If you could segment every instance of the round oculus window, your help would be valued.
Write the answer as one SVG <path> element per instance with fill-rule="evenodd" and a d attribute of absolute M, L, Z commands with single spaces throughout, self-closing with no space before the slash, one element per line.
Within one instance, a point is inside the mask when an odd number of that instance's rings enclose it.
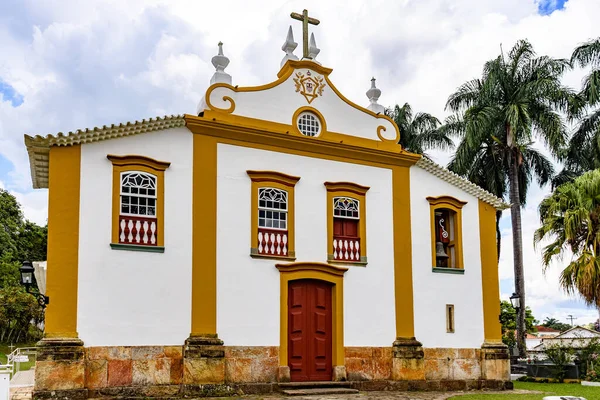
<path fill-rule="evenodd" d="M 297 125 L 300 132 L 304 135 L 313 137 L 318 136 L 321 130 L 321 124 L 319 119 L 314 113 L 308 112 L 302 112 L 299 116 L 297 121 Z"/>

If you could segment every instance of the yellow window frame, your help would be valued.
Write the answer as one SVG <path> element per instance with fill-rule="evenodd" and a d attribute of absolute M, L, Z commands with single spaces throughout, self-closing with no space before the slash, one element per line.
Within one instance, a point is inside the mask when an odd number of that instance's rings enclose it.
<path fill-rule="evenodd" d="M 446 332 L 449 333 L 455 333 L 455 308 L 453 304 L 447 304 L 446 307 Z"/>
<path fill-rule="evenodd" d="M 295 254 L 295 185 L 301 178 L 274 171 L 264 171 L 248 170 L 247 173 L 251 180 L 251 242 L 250 256 L 254 258 L 261 258 L 283 260 L 288 260 L 292 261 L 296 259 Z M 287 220 L 288 241 L 287 244 L 287 256 L 266 255 L 258 253 L 258 213 L 259 209 L 258 198 L 259 188 L 273 188 L 283 190 L 288 193 L 287 199 L 288 203 Z"/>
<path fill-rule="evenodd" d="M 350 182 L 324 182 L 327 192 L 327 259 L 328 263 L 350 265 L 358 265 L 367 266 L 367 244 L 366 225 L 367 221 L 366 208 L 366 193 L 371 188 Z M 359 201 L 359 212 L 358 229 L 360 236 L 360 261 L 358 262 L 335 260 L 332 252 L 333 246 L 333 236 L 334 215 L 333 211 L 334 201 L 335 197 L 348 197 Z"/>
<path fill-rule="evenodd" d="M 108 154 L 107 158 L 112 162 L 113 168 L 112 212 L 112 224 L 111 247 L 114 249 L 159 252 L 164 249 L 164 172 L 170 166 L 170 162 L 160 161 L 141 155 L 125 155 L 121 156 Z M 154 175 L 157 179 L 156 202 L 157 236 L 157 246 L 145 246 L 119 243 L 119 229 L 120 207 L 121 183 L 121 174 L 124 172 L 132 172 L 135 171 L 144 172 Z"/>
<path fill-rule="evenodd" d="M 455 267 L 446 267 L 450 269 L 464 269 L 463 256 L 462 223 L 462 207 L 468 203 L 450 196 L 440 196 L 436 197 L 428 197 L 426 198 L 430 205 L 431 231 L 431 243 L 432 265 L 435 270 L 437 265 L 436 258 L 436 237 L 435 233 L 437 228 L 435 222 L 435 212 L 439 209 L 449 209 L 455 213 L 454 230 L 454 241 L 448 244 L 448 247 L 454 246 L 455 250 Z"/>

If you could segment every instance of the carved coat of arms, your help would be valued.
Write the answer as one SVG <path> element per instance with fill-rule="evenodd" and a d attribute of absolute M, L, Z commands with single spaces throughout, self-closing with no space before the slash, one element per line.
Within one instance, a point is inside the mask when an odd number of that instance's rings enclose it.
<path fill-rule="evenodd" d="M 323 91 L 325 84 L 323 77 L 319 76 L 312 76 L 311 71 L 307 71 L 306 75 L 300 72 L 296 72 L 296 76 L 294 79 L 296 90 L 296 92 L 299 92 L 305 97 L 309 104 L 316 98 L 323 95 Z"/>

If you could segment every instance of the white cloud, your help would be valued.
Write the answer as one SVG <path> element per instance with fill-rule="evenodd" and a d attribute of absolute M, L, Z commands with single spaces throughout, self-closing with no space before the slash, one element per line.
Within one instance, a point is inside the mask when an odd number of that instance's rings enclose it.
<path fill-rule="evenodd" d="M 322 50 L 319 59 L 324 65 L 334 68 L 331 78 L 345 95 L 359 104 L 367 104 L 365 93 L 373 75 L 383 92 L 380 102 L 386 105 L 409 102 L 415 110 L 431 112 L 442 120 L 447 97 L 459 84 L 480 75 L 483 62 L 498 55 L 501 43 L 507 52 L 517 39 L 528 38 L 540 54 L 568 58 L 573 48 L 597 32 L 595 15 L 600 15 L 600 3 L 596 0 L 569 0 L 563 9 L 545 17 L 537 14 L 538 0 L 376 0 L 366 3 L 360 0 L 334 1 L 224 1 L 214 2 L 150 0 L 100 1 L 53 0 L 42 2 L 30 0 L 0 2 L 0 37 L 4 57 L 0 64 L 0 78 L 15 88 L 24 98 L 24 103 L 15 109 L 10 102 L 0 100 L 0 155 L 14 164 L 14 170 L 0 178 L 22 203 L 27 217 L 41 223 L 45 222 L 47 192 L 31 192 L 28 161 L 22 134 L 46 134 L 167 114 L 194 112 L 212 74 L 211 57 L 216 53 L 216 43 L 221 39 L 232 62 L 226 71 L 233 75 L 234 84 L 253 85 L 273 81 L 283 54 L 280 50 L 289 24 L 293 24 L 296 41 L 301 41 L 300 23 L 289 18 L 290 11 L 301 12 L 304 7 L 322 22 L 318 27 L 311 27 Z M 556 268 L 551 268 L 545 278 L 541 276 L 539 258 L 533 250 L 531 232 L 537 225 L 536 205 L 548 191 L 532 187 L 529 204 L 523 212 L 524 242 L 529 302 L 537 313 L 552 315 L 552 307 L 566 299 L 556 288 Z M 510 236 L 508 231 L 504 236 L 501 270 L 502 277 L 511 278 Z M 564 83 L 578 87 L 583 73 L 577 71 L 566 75 Z M 432 151 L 439 162 L 446 163 L 451 155 Z"/>

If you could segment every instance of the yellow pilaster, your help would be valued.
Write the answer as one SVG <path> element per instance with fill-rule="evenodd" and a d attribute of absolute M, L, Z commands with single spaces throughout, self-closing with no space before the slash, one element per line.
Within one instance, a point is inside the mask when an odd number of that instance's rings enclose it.
<path fill-rule="evenodd" d="M 50 148 L 49 159 L 49 200 L 48 213 L 47 292 L 50 302 L 45 313 L 45 337 L 77 338 L 77 306 L 78 272 L 79 218 L 80 190 L 80 173 L 81 151 L 80 145 L 73 146 L 54 146 Z"/>
<path fill-rule="evenodd" d="M 193 181 L 192 220 L 193 227 L 192 240 L 192 299 L 191 336 L 213 336 L 217 334 L 216 327 L 217 287 L 216 265 L 217 207 L 217 143 L 216 138 L 199 134 L 193 134 Z"/>
<path fill-rule="evenodd" d="M 496 209 L 492 206 L 480 200 L 479 201 L 480 251 L 481 255 L 482 279 L 483 308 L 484 322 L 484 335 L 486 343 L 501 343 L 501 326 L 499 321 L 500 309 L 499 276 L 498 278 L 498 259 L 496 243 Z"/>
<path fill-rule="evenodd" d="M 394 272 L 395 294 L 396 326 L 396 337 L 401 338 L 414 338 L 414 320 L 412 266 L 412 255 L 410 201 L 410 171 L 408 167 L 393 167 L 392 173 L 393 187 L 394 252 Z"/>

